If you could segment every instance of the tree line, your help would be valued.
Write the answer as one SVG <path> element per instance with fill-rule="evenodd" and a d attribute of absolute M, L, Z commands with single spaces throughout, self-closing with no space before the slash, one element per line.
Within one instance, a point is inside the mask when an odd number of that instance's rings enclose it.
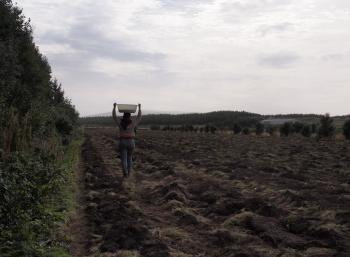
<path fill-rule="evenodd" d="M 267 126 L 260 122 L 258 122 L 252 127 L 242 127 L 240 124 L 236 123 L 229 129 L 223 129 L 226 131 L 231 130 L 234 135 L 242 134 L 247 135 L 254 133 L 258 136 L 264 134 L 262 133 L 267 133 L 271 136 L 278 134 L 283 137 L 287 137 L 291 135 L 295 135 L 299 134 L 305 137 L 310 137 L 314 135 L 318 138 L 330 138 L 335 135 L 336 129 L 333 120 L 328 113 L 323 116 L 320 116 L 320 120 L 319 124 L 314 123 L 310 124 L 297 121 L 293 122 L 286 122 L 280 126 L 272 125 L 267 125 Z M 165 126 L 155 125 L 151 125 L 149 129 L 153 130 L 174 131 L 187 132 L 210 133 L 217 133 L 215 132 L 221 129 L 213 125 L 207 125 L 201 126 L 186 125 L 174 126 L 167 125 Z M 350 119 L 343 124 L 342 131 L 346 139 L 350 139 Z"/>
<path fill-rule="evenodd" d="M 33 39 L 32 27 L 19 8 L 9 0 L 0 0 L 0 256 L 53 256 L 56 248 L 54 231 L 59 221 L 63 219 L 65 207 L 62 195 L 62 187 L 68 183 L 68 171 L 61 165 L 71 141 L 75 139 L 78 115 L 70 100 L 65 97 L 62 87 L 51 75 L 51 68 L 46 57 L 41 54 Z"/>
<path fill-rule="evenodd" d="M 227 131 L 230 130 L 235 134 L 243 134 L 248 135 L 252 133 L 259 135 L 266 133 L 273 135 L 278 134 L 282 136 L 288 136 L 294 134 L 299 134 L 308 137 L 315 135 L 319 137 L 332 137 L 338 129 L 334 124 L 334 120 L 328 114 L 324 115 L 307 114 L 273 115 L 263 115 L 240 111 L 220 111 L 215 112 L 196 114 L 167 114 L 145 115 L 142 119 L 142 126 L 149 126 L 150 129 L 157 130 L 191 132 L 215 133 L 216 131 L 223 130 Z M 111 126 L 115 125 L 113 119 L 109 116 L 101 117 L 83 117 L 78 120 L 81 125 L 94 125 Z M 286 122 L 280 126 L 272 125 L 266 125 L 261 122 L 265 119 L 275 119 L 278 118 L 293 118 L 297 120 L 293 122 Z M 349 122 L 345 122 L 342 130 L 346 138 L 348 138 Z M 308 120 L 307 122 L 302 120 Z M 345 117 L 340 118 L 345 119 Z"/>
<path fill-rule="evenodd" d="M 142 124 L 147 126 L 156 125 L 162 126 L 189 125 L 203 125 L 210 124 L 220 128 L 231 126 L 235 123 L 241 124 L 245 126 L 252 126 L 258 122 L 263 119 L 263 116 L 258 114 L 241 111 L 215 111 L 217 112 L 201 113 L 177 114 L 154 114 L 144 115 L 142 118 Z M 103 117 L 83 117 L 79 119 L 79 123 L 84 125 L 84 124 L 107 125 L 114 125 L 113 120 L 108 116 Z"/>

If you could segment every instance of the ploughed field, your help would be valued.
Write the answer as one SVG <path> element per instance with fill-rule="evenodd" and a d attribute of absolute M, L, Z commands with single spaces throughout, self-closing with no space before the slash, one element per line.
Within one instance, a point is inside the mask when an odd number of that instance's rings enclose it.
<path fill-rule="evenodd" d="M 192 256 L 253 257 L 258 256 L 279 257 L 310 256 L 315 257 L 350 256 L 350 143 L 344 141 L 318 142 L 314 139 L 241 136 L 222 134 L 208 134 L 154 131 L 137 131 L 134 171 L 130 178 L 123 181 L 118 150 L 117 130 L 113 128 L 85 128 L 86 141 L 83 146 L 81 167 L 82 205 L 81 217 L 72 225 L 76 235 L 72 247 L 73 256 L 171 256 L 186 257 Z"/>

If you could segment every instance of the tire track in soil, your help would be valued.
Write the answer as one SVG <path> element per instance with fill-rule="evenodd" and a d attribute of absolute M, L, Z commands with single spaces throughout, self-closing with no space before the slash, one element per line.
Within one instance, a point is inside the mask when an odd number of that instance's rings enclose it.
<path fill-rule="evenodd" d="M 282 191 L 282 199 L 279 191 L 264 191 L 262 185 L 245 179 L 241 176 L 231 178 L 227 173 L 205 174 L 209 172 L 197 166 L 189 165 L 187 160 L 177 158 L 176 149 L 174 155 L 159 151 L 146 142 L 150 137 L 140 137 L 136 153 L 135 172 L 128 180 L 121 183 L 120 161 L 117 157 L 116 129 L 86 129 L 87 140 L 83 147 L 83 167 L 86 201 L 85 211 L 89 226 L 87 230 L 89 234 L 86 240 L 87 255 L 93 255 L 102 252 L 110 256 L 126 256 L 121 254 L 126 250 L 135 250 L 142 256 L 173 256 L 180 257 L 201 256 L 246 257 L 250 256 L 269 257 L 316 257 L 347 256 L 348 234 L 340 235 L 337 231 L 317 226 L 319 220 L 313 216 L 312 209 L 309 219 L 304 216 L 309 211 L 299 202 L 303 202 L 303 198 L 291 191 Z M 293 228 L 286 227 L 286 217 L 295 219 L 288 221 Z"/>

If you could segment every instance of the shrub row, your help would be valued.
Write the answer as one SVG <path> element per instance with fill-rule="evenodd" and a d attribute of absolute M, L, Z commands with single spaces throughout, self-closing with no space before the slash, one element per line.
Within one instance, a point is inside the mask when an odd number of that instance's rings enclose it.
<path fill-rule="evenodd" d="M 169 125 L 162 127 L 158 125 L 153 125 L 149 127 L 151 128 L 149 129 L 154 130 L 173 131 L 187 132 L 191 132 L 210 133 L 216 133 L 217 129 L 217 127 L 212 125 L 198 126 L 187 125 L 177 126 L 169 126 Z"/>
<path fill-rule="evenodd" d="M 266 126 L 260 122 L 256 124 L 254 129 L 247 127 L 242 127 L 238 124 L 233 124 L 232 131 L 234 135 L 241 134 L 248 135 L 252 132 L 255 132 L 256 135 L 261 135 L 266 132 L 272 136 L 279 131 L 280 135 L 286 137 L 292 134 L 300 134 L 305 137 L 309 137 L 312 135 L 317 135 L 318 138 L 325 138 L 334 136 L 335 132 L 335 127 L 333 123 L 333 119 L 327 114 L 320 117 L 320 123 L 317 127 L 317 124 L 310 124 L 298 122 L 287 122 L 280 126 Z M 214 125 L 197 126 L 188 125 L 176 126 L 171 126 L 169 125 L 162 127 L 158 125 L 153 125 L 149 128 L 152 130 L 175 131 L 187 132 L 214 133 L 218 130 Z M 345 122 L 343 129 L 343 133 L 346 139 L 350 139 L 350 120 Z"/>

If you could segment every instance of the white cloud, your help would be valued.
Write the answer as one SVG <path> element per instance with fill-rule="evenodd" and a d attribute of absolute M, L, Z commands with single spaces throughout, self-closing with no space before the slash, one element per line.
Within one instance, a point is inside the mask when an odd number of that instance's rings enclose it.
<path fill-rule="evenodd" d="M 345 0 L 197 0 L 193 1 L 149 0 L 105 0 L 101 1 L 83 0 L 72 1 L 64 0 L 51 1 L 45 0 L 18 0 L 19 5 L 24 8 L 24 15 L 31 17 L 35 33 L 35 39 L 43 53 L 48 56 L 54 73 L 63 84 L 65 90 L 82 114 L 105 113 L 116 97 L 132 102 L 143 102 L 145 108 L 174 111 L 207 111 L 221 109 L 241 109 L 262 113 L 312 112 L 322 113 L 326 111 L 336 114 L 348 113 L 345 97 L 350 94 L 348 68 L 350 64 L 349 48 L 350 42 L 350 3 Z"/>

